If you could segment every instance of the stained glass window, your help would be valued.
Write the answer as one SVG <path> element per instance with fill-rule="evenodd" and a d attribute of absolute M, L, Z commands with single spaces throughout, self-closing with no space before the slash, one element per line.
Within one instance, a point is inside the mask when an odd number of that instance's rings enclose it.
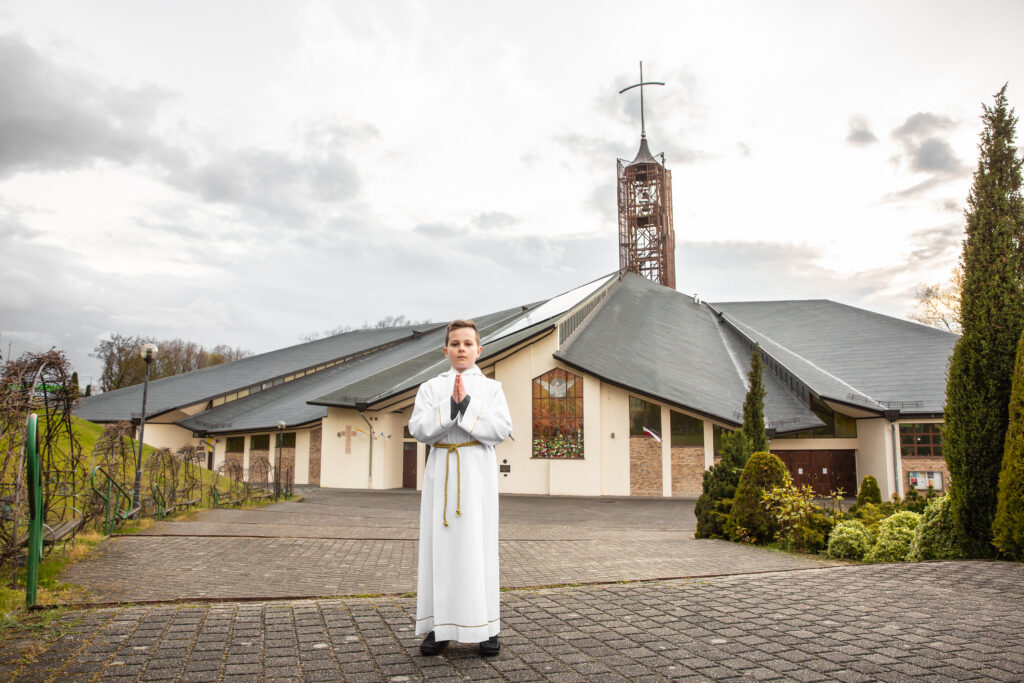
<path fill-rule="evenodd" d="M 561 369 L 554 369 L 534 379 L 532 383 L 533 411 L 533 458 L 546 458 L 579 459 L 584 458 L 583 417 L 583 378 Z"/>

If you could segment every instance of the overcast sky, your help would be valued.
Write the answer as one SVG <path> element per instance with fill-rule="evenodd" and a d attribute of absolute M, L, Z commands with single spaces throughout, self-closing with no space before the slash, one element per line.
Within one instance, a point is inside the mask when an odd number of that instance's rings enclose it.
<path fill-rule="evenodd" d="M 0 5 L 0 352 L 65 348 L 85 383 L 100 371 L 88 351 L 113 331 L 227 344 L 261 352 L 296 343 L 306 333 L 401 313 L 413 319 L 448 320 L 547 298 L 617 268 L 615 160 L 635 155 L 640 133 L 638 96 L 616 91 L 637 81 L 641 58 L 648 78 L 668 85 L 645 89 L 648 139 L 673 172 L 678 290 L 710 301 L 827 298 L 903 318 L 919 285 L 946 280 L 958 257 L 963 231 L 962 209 L 976 163 L 981 107 L 1007 81 L 1009 100 L 1024 112 L 1024 2 L 663 2 L 209 2 L 27 2 Z"/>

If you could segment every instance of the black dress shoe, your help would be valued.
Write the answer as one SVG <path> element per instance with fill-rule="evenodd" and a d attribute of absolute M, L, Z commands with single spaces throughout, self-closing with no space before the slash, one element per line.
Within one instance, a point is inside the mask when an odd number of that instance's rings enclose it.
<path fill-rule="evenodd" d="M 490 637 L 487 641 L 483 641 L 479 643 L 480 654 L 486 656 L 494 656 L 500 653 L 500 645 L 497 634 Z"/>
<path fill-rule="evenodd" d="M 432 656 L 440 654 L 443 649 L 450 643 L 446 640 L 442 641 L 435 641 L 435 634 L 432 630 L 422 642 L 420 646 L 420 651 L 423 656 Z"/>

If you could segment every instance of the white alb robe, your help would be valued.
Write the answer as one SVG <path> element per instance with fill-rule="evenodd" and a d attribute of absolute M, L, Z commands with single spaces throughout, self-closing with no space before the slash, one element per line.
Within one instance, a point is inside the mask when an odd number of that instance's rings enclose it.
<path fill-rule="evenodd" d="M 511 418 L 500 383 L 486 377 L 474 366 L 462 373 L 464 389 L 470 400 L 465 412 L 451 419 L 451 399 L 457 372 L 452 369 L 421 384 L 408 429 L 418 441 L 432 445 L 439 442 L 453 444 L 477 441 L 484 445 L 459 448 L 459 465 L 455 453 L 443 448 L 432 448 L 426 463 L 422 487 L 419 544 L 416 633 L 425 634 L 434 630 L 436 639 L 472 643 L 480 642 L 499 632 L 498 506 L 497 467 L 494 446 L 508 438 L 512 429 Z M 447 500 L 447 528 L 444 524 L 446 459 L 448 463 Z M 461 466 L 461 516 L 455 512 L 459 499 L 459 470 Z"/>

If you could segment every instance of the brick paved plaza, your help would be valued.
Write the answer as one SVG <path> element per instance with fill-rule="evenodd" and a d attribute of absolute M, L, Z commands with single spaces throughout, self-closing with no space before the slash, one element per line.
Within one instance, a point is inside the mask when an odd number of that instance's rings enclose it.
<path fill-rule="evenodd" d="M 440 657 L 422 658 L 412 628 L 415 599 L 400 595 L 415 586 L 415 496 L 402 492 L 316 492 L 304 502 L 246 511 L 210 511 L 196 516 L 196 521 L 159 524 L 145 537 L 115 539 L 63 578 L 86 587 L 95 602 L 135 603 L 70 610 L 60 621 L 69 632 L 52 642 L 10 639 L 0 646 L 0 676 L 14 680 L 242 680 L 665 680 L 1024 680 L 1024 566 L 1009 563 L 959 562 L 869 566 L 835 565 L 720 542 L 692 540 L 692 502 L 673 500 L 582 500 L 517 496 L 502 497 L 502 581 L 508 586 L 584 583 L 579 586 L 511 589 L 502 594 L 502 655 L 482 660 L 472 646 L 452 645 Z M 378 597 L 338 597 L 361 593 L 386 593 Z M 276 556 L 292 556 L 290 571 Z"/>

